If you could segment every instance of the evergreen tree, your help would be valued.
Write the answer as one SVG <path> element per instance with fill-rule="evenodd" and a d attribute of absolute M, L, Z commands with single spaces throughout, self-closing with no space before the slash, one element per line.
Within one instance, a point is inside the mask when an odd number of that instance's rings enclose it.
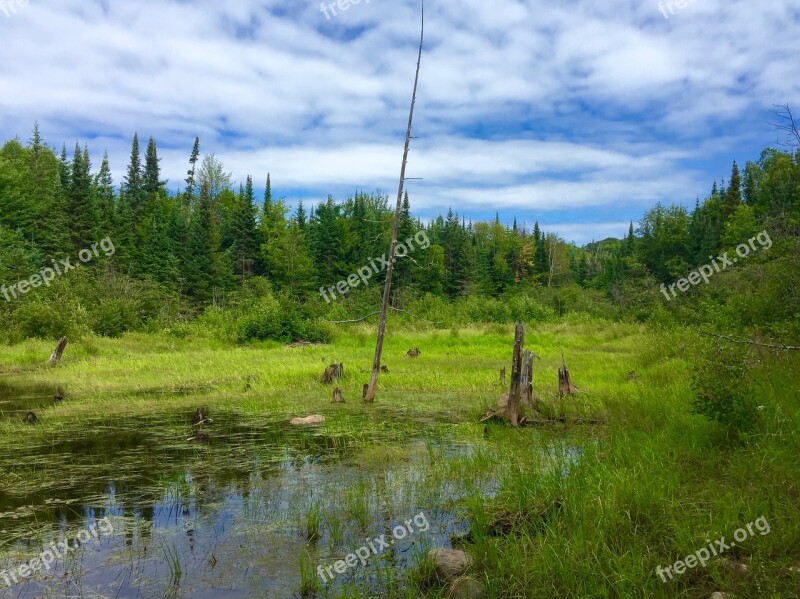
<path fill-rule="evenodd" d="M 97 203 L 96 207 L 97 213 L 97 229 L 100 237 L 111 235 L 115 232 L 115 192 L 107 152 L 105 152 L 102 160 L 100 169 L 95 179 L 96 197 Z"/>
<path fill-rule="evenodd" d="M 248 174 L 245 187 L 239 195 L 232 218 L 232 233 L 233 241 L 230 251 L 234 272 L 245 278 L 254 271 L 257 255 L 257 238 L 256 212 L 252 178 Z"/>
<path fill-rule="evenodd" d="M 139 147 L 138 134 L 135 134 L 132 143 L 130 160 L 121 190 L 121 200 L 126 206 L 126 210 L 130 212 L 132 224 L 137 227 L 141 217 L 144 203 L 144 191 L 142 177 L 142 170 L 140 152 Z"/>
<path fill-rule="evenodd" d="M 730 217 L 737 209 L 742 202 L 741 177 L 739 167 L 735 160 L 732 168 L 732 172 L 730 184 L 725 195 L 725 212 L 727 217 Z"/>
<path fill-rule="evenodd" d="M 146 154 L 145 167 L 142 182 L 142 187 L 145 193 L 149 195 L 148 200 L 152 203 L 158 195 L 164 190 L 167 182 L 160 180 L 160 168 L 156 142 L 152 136 L 149 139 Z"/>
<path fill-rule="evenodd" d="M 73 245 L 78 251 L 90 245 L 94 238 L 94 228 L 97 221 L 94 202 L 94 191 L 93 182 L 90 172 L 91 167 L 87 148 L 85 152 L 81 151 L 80 146 L 76 143 L 72 164 L 71 176 L 67 207 L 68 213 L 70 234 Z"/>
<path fill-rule="evenodd" d="M 196 169 L 196 165 L 199 159 L 199 144 L 200 142 L 199 137 L 196 137 L 193 147 L 189 162 L 190 162 L 190 167 L 187 173 L 187 177 L 185 181 L 187 185 L 185 192 L 186 203 L 191 205 L 193 201 L 194 190 L 195 186 Z"/>

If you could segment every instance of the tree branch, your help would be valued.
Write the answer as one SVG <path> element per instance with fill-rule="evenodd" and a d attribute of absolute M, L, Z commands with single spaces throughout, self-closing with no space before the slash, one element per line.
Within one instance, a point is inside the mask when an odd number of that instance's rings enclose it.
<path fill-rule="evenodd" d="M 739 340 L 723 335 L 721 335 L 701 330 L 700 332 L 703 334 L 725 340 L 732 343 L 739 344 L 746 344 L 755 346 L 787 351 L 791 350 L 800 351 L 800 346 L 792 346 L 780 344 L 776 345 L 763 343 L 749 339 Z"/>

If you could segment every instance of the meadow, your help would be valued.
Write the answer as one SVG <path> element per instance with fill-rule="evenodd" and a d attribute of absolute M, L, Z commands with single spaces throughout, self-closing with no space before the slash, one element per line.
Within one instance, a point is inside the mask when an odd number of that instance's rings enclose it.
<path fill-rule="evenodd" d="M 115 535 L 88 545 L 9 591 L 0 579 L 0 597 L 99 596 L 278 597 L 445 597 L 449 591 L 435 580 L 425 556 L 430 547 L 460 547 L 474 558 L 470 574 L 490 597 L 706 597 L 719 590 L 740 597 L 798 597 L 800 549 L 797 356 L 761 353 L 755 366 L 760 420 L 744 441 L 692 412 L 691 357 L 699 340 L 693 331 L 579 319 L 527 326 L 526 346 L 541 357 L 535 364 L 534 388 L 546 414 L 566 421 L 514 429 L 501 422 L 479 423 L 505 390 L 498 381 L 499 368 L 511 366 L 512 325 L 438 329 L 421 326 L 389 333 L 377 403 L 368 406 L 360 400 L 373 355 L 373 326 L 354 325 L 330 344 L 285 346 L 272 341 L 240 347 L 190 335 L 129 333 L 118 339 L 88 337 L 69 345 L 58 368 L 44 366 L 53 343 L 33 340 L 7 347 L 0 359 L 0 529 L 0 571 L 28 561 L 55 539 L 70 537 L 105 515 L 114 523 Z M 430 525 L 329 582 L 321 580 L 316 571 L 420 513 Z M 657 572 L 762 516 L 770 526 L 725 553 L 664 582 Z M 343 404 L 331 404 L 332 387 L 319 382 L 322 371 L 329 363 L 344 363 Z M 579 395 L 558 399 L 556 373 L 563 349 Z M 198 443 L 191 416 L 200 405 L 208 408 L 207 443 Z M 290 427 L 289 419 L 310 414 L 325 415 L 325 424 L 311 428 Z M 40 424 L 24 425 L 19 414 L 34 408 Z M 404 357 L 410 346 L 423 350 L 418 359 Z M 61 403 L 51 399 L 59 385 L 67 394 Z"/>

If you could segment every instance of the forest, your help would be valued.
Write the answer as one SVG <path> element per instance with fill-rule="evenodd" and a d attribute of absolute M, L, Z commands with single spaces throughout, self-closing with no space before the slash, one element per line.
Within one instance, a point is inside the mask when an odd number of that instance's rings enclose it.
<path fill-rule="evenodd" d="M 135 134 L 123 181 L 114 182 L 106 154 L 95 169 L 88 145 L 76 144 L 71 154 L 63 143 L 59 154 L 46 144 L 36 124 L 29 141 L 10 140 L 0 149 L 0 281 L 7 287 L 61 258 L 73 256 L 102 239 L 110 239 L 115 252 L 100 256 L 82 269 L 31 290 L 20 302 L 6 295 L 0 305 L 4 341 L 92 334 L 115 337 L 127 331 L 180 330 L 198 319 L 222 338 L 244 343 L 251 340 L 310 341 L 330 340 L 333 323 L 363 317 L 375 306 L 384 273 L 378 272 L 367 288 L 352 289 L 332 303 L 321 293 L 388 251 L 392 214 L 386 193 L 359 191 L 339 202 L 331 196 L 308 209 L 301 201 L 295 208 L 276 196 L 268 173 L 264 193 L 256 195 L 253 176 L 236 183 L 213 152 L 202 156 L 197 138 L 189 155 L 187 178 L 178 186 L 162 179 L 156 140 L 150 137 L 143 153 Z M 492 222 L 473 222 L 459 216 L 457 206 L 427 223 L 415 217 L 407 191 L 403 203 L 398 239 L 404 240 L 424 231 L 430 243 L 397 260 L 392 300 L 398 318 L 427 320 L 444 325 L 490 322 L 508 323 L 529 318 L 546 321 L 574 312 L 631 322 L 707 324 L 723 332 L 756 330 L 777 340 L 797 338 L 798 295 L 784 291 L 797 288 L 797 243 L 800 230 L 800 151 L 768 148 L 741 169 L 738 164 L 688 210 L 683 203 L 653 206 L 621 239 L 603 239 L 578 247 L 541 228 L 537 223 L 501 224 L 501 214 Z M 700 285 L 676 301 L 665 301 L 661 289 L 764 231 L 772 245 L 728 270 L 712 285 Z"/>

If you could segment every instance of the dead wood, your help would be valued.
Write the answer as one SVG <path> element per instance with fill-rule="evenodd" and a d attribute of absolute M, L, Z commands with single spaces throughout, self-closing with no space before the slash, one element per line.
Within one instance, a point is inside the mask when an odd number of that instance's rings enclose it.
<path fill-rule="evenodd" d="M 50 357 L 48 363 L 50 367 L 55 367 L 60 361 L 62 357 L 64 351 L 68 343 L 67 337 L 62 337 L 59 341 L 56 347 Z"/>
<path fill-rule="evenodd" d="M 563 367 L 559 369 L 559 397 L 563 397 L 567 395 L 573 396 L 578 393 L 578 388 L 572 383 L 570 374 L 565 361 L 564 355 L 562 350 L 562 363 Z"/>

